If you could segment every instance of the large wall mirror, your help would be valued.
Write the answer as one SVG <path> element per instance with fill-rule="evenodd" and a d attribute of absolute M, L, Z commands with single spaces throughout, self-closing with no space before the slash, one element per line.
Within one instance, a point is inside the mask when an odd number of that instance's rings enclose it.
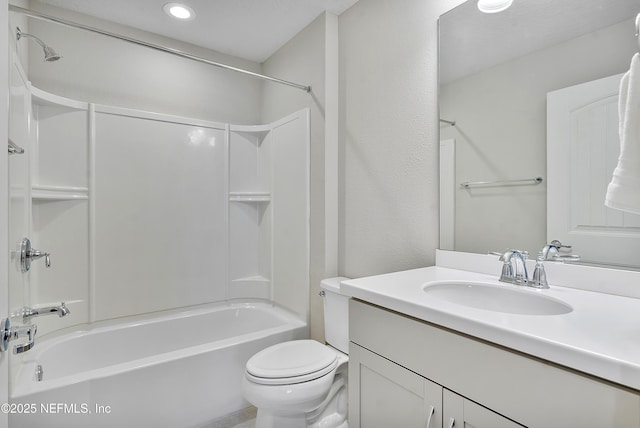
<path fill-rule="evenodd" d="M 635 17 L 640 11 L 640 0 L 514 0 L 510 8 L 500 13 L 488 14 L 478 11 L 477 0 L 469 0 L 440 17 L 440 88 L 441 249 L 482 253 L 515 248 L 528 251 L 532 258 L 552 239 L 558 239 L 574 248 L 561 250 L 562 255 L 580 254 L 582 263 L 640 267 L 640 216 L 630 215 L 603 207 L 606 187 L 617 162 L 619 143 L 617 139 L 617 92 L 621 75 L 629 69 L 632 56 L 640 49 L 635 33 Z M 564 95 L 601 85 L 605 81 L 609 82 L 609 93 L 592 96 L 593 102 L 566 107 Z M 623 245 L 616 241 L 596 241 L 606 234 L 622 237 Z M 568 112 L 552 116 L 558 108 L 552 102 L 558 103 Z M 583 244 L 581 235 L 592 239 L 591 244 Z M 571 229 L 562 236 L 557 227 Z M 574 127 L 558 133 L 556 127 Z M 588 245 L 601 247 L 593 253 Z M 623 253 L 634 253 L 625 260 Z"/>

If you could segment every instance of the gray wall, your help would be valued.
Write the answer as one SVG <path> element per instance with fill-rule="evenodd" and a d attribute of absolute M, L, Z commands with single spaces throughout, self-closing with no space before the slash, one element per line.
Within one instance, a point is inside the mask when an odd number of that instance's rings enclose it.
<path fill-rule="evenodd" d="M 340 140 L 341 144 L 340 229 L 340 272 L 346 276 L 358 277 L 434 264 L 434 251 L 438 246 L 438 120 L 437 93 L 437 20 L 440 14 L 459 4 L 460 0 L 405 0 L 399 1 L 377 0 L 361 0 L 340 16 Z"/>
<path fill-rule="evenodd" d="M 385 0 L 361 0 L 338 18 L 338 26 L 321 16 L 261 66 L 232 58 L 220 58 L 216 53 L 202 52 L 219 60 L 314 86 L 311 95 L 237 76 L 224 78 L 234 79 L 233 88 L 242 92 L 238 100 L 231 100 L 223 87 L 217 86 L 213 77 L 219 71 L 197 64 L 164 64 L 165 57 L 114 41 L 100 47 L 106 59 L 95 64 L 65 55 L 65 60 L 55 64 L 38 64 L 39 70 L 32 70 L 34 84 L 58 94 L 66 76 L 78 75 L 77 89 L 68 88 L 70 97 L 146 110 L 239 123 L 264 122 L 307 106 L 311 108 L 312 119 L 311 180 L 311 332 L 316 339 L 322 336 L 321 301 L 316 297 L 317 285 L 322 277 L 340 275 L 356 277 L 434 264 L 434 251 L 438 246 L 438 119 L 437 86 L 437 19 L 440 14 L 459 4 L 461 0 L 403 0 L 395 3 Z M 76 38 L 69 34 L 59 34 L 48 42 L 54 46 L 78 45 L 69 50 L 96 48 L 95 42 L 89 37 Z M 177 75 L 208 84 L 198 93 L 191 92 L 182 81 L 175 81 L 167 88 L 165 82 Z M 133 69 L 132 83 L 122 82 L 123 66 Z M 335 144 L 339 166 L 332 169 L 333 158 L 329 152 Z M 141 36 L 134 29 L 118 28 L 119 33 Z M 339 55 L 327 46 L 335 40 L 337 32 Z M 333 81 L 332 66 L 339 75 L 339 91 Z M 179 42 L 157 39 L 163 44 L 180 47 Z M 339 182 L 336 188 L 324 185 L 337 177 Z M 245 99 L 263 100 L 255 106 L 246 104 Z M 339 117 L 332 103 L 339 95 Z M 334 229 L 332 215 L 338 205 Z M 339 135 L 332 134 L 339 121 Z M 52 70 L 51 65 L 67 69 Z"/>
<path fill-rule="evenodd" d="M 78 100 L 169 114 L 237 124 L 259 124 L 262 81 L 207 65 L 89 32 L 31 19 L 28 31 L 41 35 L 46 35 L 46 42 L 57 50 L 64 58 L 58 62 L 46 63 L 42 60 L 42 51 L 34 44 L 18 43 L 18 49 L 29 48 L 29 76 L 35 86 L 46 91 Z M 258 72 L 262 71 L 260 64 L 240 59 L 134 29 L 32 2 L 31 7 L 74 21 L 152 43 L 183 50 L 201 57 Z"/>

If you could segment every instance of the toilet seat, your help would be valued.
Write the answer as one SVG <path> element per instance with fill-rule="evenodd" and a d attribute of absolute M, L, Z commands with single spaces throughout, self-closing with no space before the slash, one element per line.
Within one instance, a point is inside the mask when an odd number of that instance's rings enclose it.
<path fill-rule="evenodd" d="M 271 385 L 282 385 L 306 382 L 322 377 L 332 372 L 338 364 L 338 357 L 335 351 L 313 340 L 297 340 L 277 344 L 257 353 L 246 364 L 246 375 L 249 380 L 258 384 Z"/>

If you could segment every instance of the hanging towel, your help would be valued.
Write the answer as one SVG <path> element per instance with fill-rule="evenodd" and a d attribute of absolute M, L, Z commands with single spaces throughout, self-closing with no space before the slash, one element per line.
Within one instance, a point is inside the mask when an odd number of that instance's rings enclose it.
<path fill-rule="evenodd" d="M 605 198 L 605 205 L 612 208 L 628 212 L 640 214 L 640 56 L 637 52 L 632 59 L 630 69 L 621 79 L 619 99 L 619 121 L 620 153 L 617 166 L 614 170 L 612 180 L 608 186 Z"/>

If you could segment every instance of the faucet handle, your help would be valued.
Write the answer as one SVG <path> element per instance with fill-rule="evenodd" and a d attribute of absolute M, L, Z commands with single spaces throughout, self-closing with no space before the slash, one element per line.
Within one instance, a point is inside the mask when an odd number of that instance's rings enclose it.
<path fill-rule="evenodd" d="M 549 287 L 544 266 L 543 261 L 539 258 L 536 263 L 534 271 L 532 277 L 531 281 L 529 282 L 529 286 L 536 288 L 543 289 L 548 289 Z"/>
<path fill-rule="evenodd" d="M 0 351 L 4 352 L 8 350 L 10 341 L 26 336 L 28 340 L 26 343 L 14 346 L 13 353 L 17 354 L 25 352 L 31 349 L 35 343 L 35 336 L 37 332 L 37 325 L 31 324 L 25 325 L 23 326 L 11 327 L 10 320 L 7 318 L 0 323 Z"/>
<path fill-rule="evenodd" d="M 20 256 L 20 261 L 22 272 L 25 273 L 29 271 L 32 261 L 44 257 L 45 261 L 45 267 L 49 268 L 51 265 L 50 253 L 35 249 L 32 248 L 30 240 L 28 238 L 24 238 L 21 243 Z"/>
<path fill-rule="evenodd" d="M 564 263 L 563 262 L 567 261 L 578 261 L 582 258 L 578 255 L 574 254 L 560 254 L 560 250 L 563 249 L 569 250 L 568 252 L 572 251 L 572 245 L 563 245 L 560 241 L 556 240 L 552 240 L 550 243 L 545 245 L 543 249 L 539 252 L 538 256 L 538 260 L 544 260 Z"/>

